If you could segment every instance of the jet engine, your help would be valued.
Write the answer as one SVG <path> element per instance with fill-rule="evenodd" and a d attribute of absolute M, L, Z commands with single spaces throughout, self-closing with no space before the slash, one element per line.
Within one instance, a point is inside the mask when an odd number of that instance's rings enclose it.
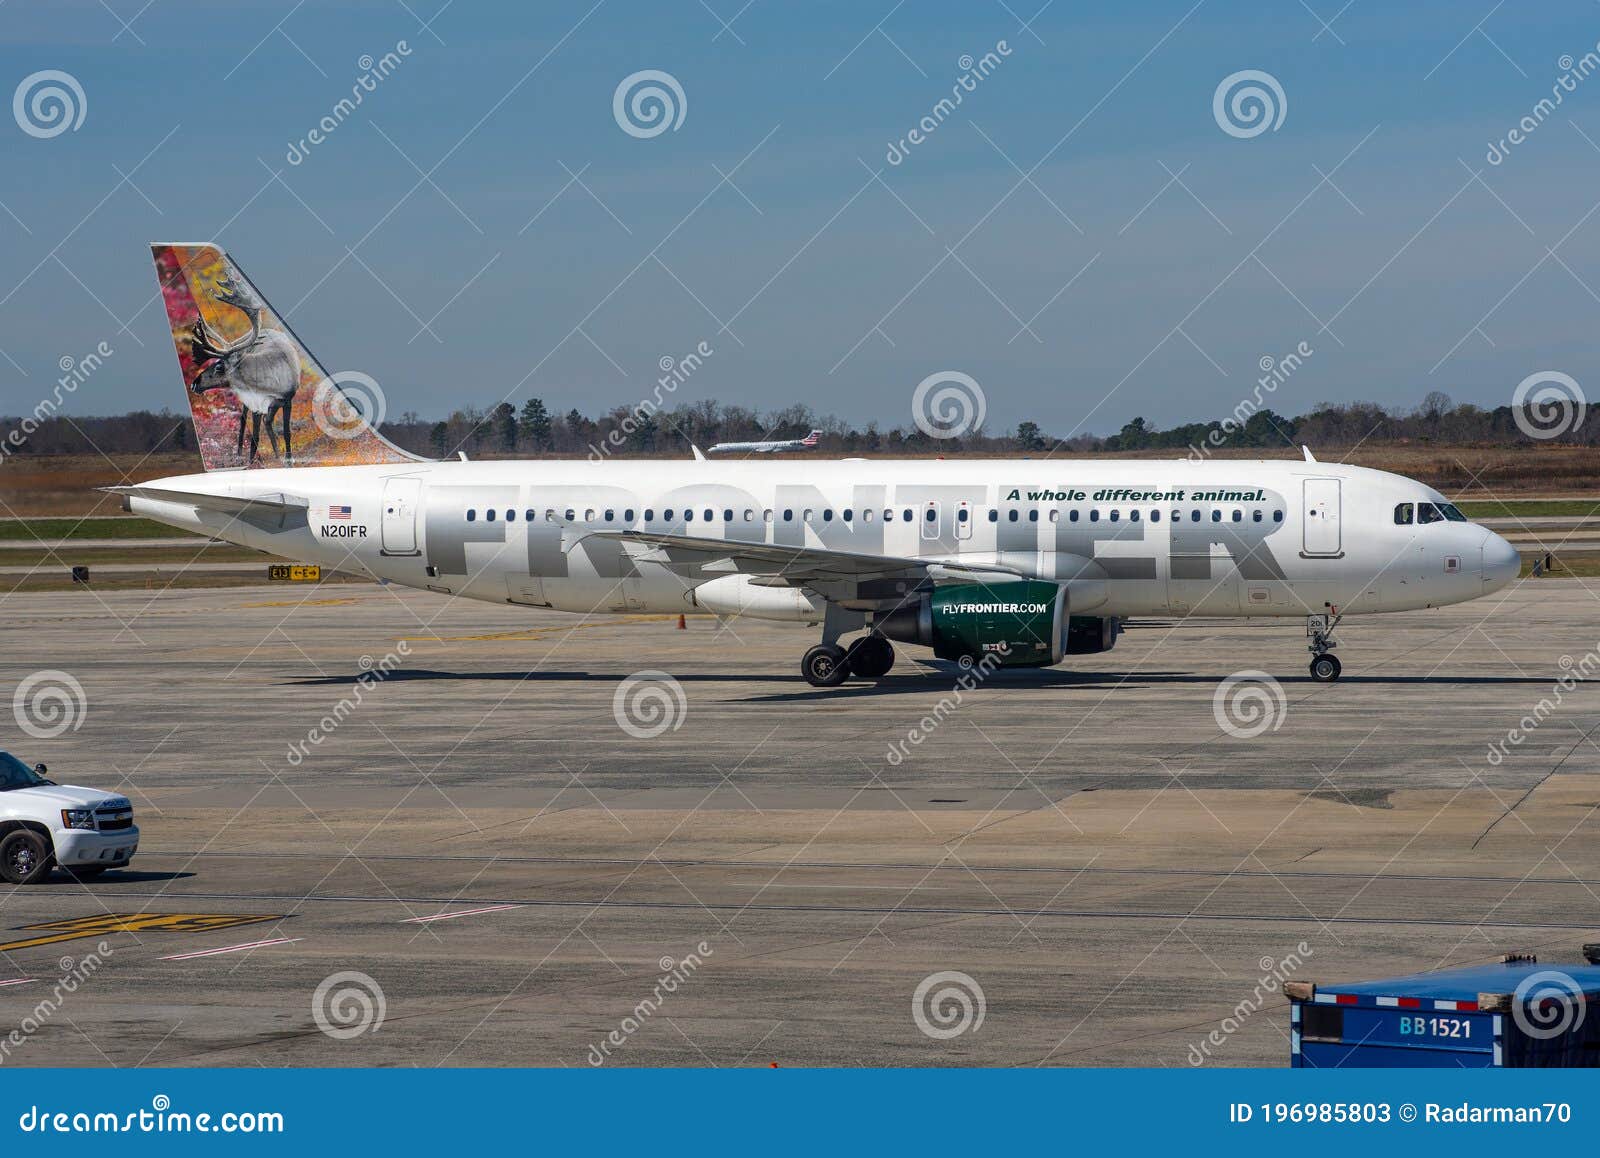
<path fill-rule="evenodd" d="M 873 627 L 891 640 L 931 647 L 938 658 L 976 662 L 989 657 L 994 666 L 1012 667 L 1045 666 L 1059 663 L 1064 655 L 1109 651 L 1121 627 L 1116 617 L 1068 616 L 1065 586 L 1050 582 L 1031 580 L 991 584 L 961 584 L 942 586 L 889 613 L 876 615 Z"/>

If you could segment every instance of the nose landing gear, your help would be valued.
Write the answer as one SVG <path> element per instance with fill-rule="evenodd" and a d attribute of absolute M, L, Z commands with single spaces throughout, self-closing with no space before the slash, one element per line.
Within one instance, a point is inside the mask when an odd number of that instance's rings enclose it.
<path fill-rule="evenodd" d="M 1341 617 L 1337 608 L 1330 605 L 1330 615 L 1308 615 L 1306 631 L 1309 640 L 1308 649 L 1312 656 L 1309 669 L 1312 679 L 1319 682 L 1332 682 L 1338 679 L 1343 668 L 1337 657 L 1331 654 L 1337 643 L 1333 636 Z"/>

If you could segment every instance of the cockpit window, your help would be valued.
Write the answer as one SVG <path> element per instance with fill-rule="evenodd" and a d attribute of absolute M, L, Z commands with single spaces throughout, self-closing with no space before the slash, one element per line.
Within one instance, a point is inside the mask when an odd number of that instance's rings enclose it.
<path fill-rule="evenodd" d="M 1395 506 L 1394 520 L 1397 525 L 1411 525 L 1414 520 L 1414 508 L 1412 503 L 1402 503 Z"/>
<path fill-rule="evenodd" d="M 1434 503 L 1418 503 L 1417 508 L 1417 523 L 1426 524 L 1445 520 L 1446 517 Z"/>
<path fill-rule="evenodd" d="M 1439 508 L 1444 514 L 1448 521 L 1457 522 L 1468 522 L 1467 517 L 1453 504 L 1444 503 L 1446 504 L 1438 504 Z"/>

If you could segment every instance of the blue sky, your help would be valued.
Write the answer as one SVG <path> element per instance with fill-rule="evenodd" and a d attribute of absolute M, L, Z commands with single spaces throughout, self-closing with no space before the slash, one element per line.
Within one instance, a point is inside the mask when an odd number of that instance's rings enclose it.
<path fill-rule="evenodd" d="M 380 382 L 394 414 L 541 396 L 556 410 L 632 405 L 652 387 L 658 362 L 708 342 L 716 353 L 677 395 L 772 408 L 800 401 L 858 423 L 908 424 L 914 386 L 935 371 L 964 371 L 983 386 L 991 430 L 1031 418 L 1055 434 L 1111 431 L 1136 414 L 1159 426 L 1222 414 L 1253 389 L 1260 361 L 1308 343 L 1314 353 L 1268 405 L 1295 414 L 1322 400 L 1416 404 L 1429 390 L 1497 406 L 1527 374 L 1554 369 L 1593 383 L 1600 305 L 1600 75 L 1584 81 L 1497 166 L 1484 157 L 1600 38 L 1596 4 L 1300 2 L 1095 4 L 1017 0 L 779 3 L 775 0 L 499 4 L 433 0 L 203 4 L 174 0 L 13 0 L 0 8 L 0 96 L 44 68 L 72 74 L 88 105 L 81 127 L 41 140 L 1 117 L 0 411 L 26 410 L 54 384 L 58 362 L 108 342 L 116 354 L 66 406 L 81 415 L 183 404 L 146 247 L 148 240 L 220 240 L 332 371 L 359 370 Z M 1286 95 L 1282 125 L 1250 138 L 1226 134 L 1212 114 L 1218 83 L 1246 68 L 1271 73 Z M 612 115 L 622 78 L 647 68 L 671 74 L 686 97 L 681 126 L 646 139 L 627 134 Z M 404 40 L 411 54 L 299 165 L 285 155 L 356 84 L 362 55 L 380 57 Z M 901 164 L 884 156 L 958 81 L 963 54 L 979 57 L 1005 40 L 1011 52 Z"/>

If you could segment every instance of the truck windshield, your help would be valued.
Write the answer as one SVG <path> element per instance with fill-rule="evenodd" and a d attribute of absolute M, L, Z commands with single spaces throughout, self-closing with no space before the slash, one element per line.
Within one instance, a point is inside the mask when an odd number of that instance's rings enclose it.
<path fill-rule="evenodd" d="M 25 764 L 8 753 L 0 751 L 0 791 L 5 791 L 42 785 L 51 783 L 41 777 Z"/>

